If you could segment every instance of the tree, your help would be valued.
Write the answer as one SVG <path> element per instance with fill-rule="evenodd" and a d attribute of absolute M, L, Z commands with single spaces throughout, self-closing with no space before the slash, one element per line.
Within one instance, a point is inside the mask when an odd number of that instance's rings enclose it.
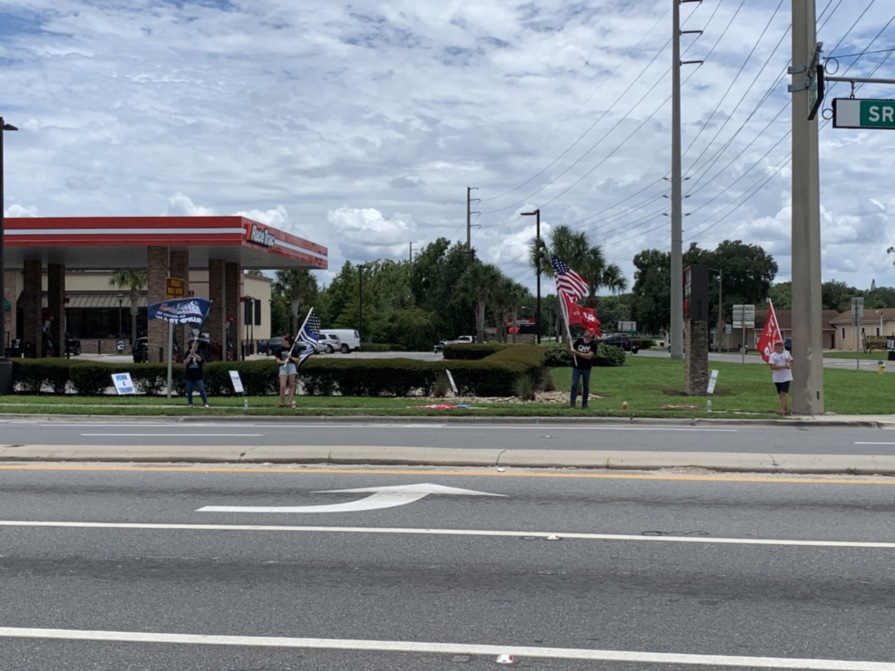
<path fill-rule="evenodd" d="M 509 317 L 515 325 L 518 310 L 522 303 L 529 294 L 525 287 L 502 275 L 492 288 L 490 294 L 490 302 L 496 325 L 496 337 L 498 342 L 507 342 L 507 334 L 506 323 Z"/>
<path fill-rule="evenodd" d="M 288 331 L 293 334 L 297 333 L 300 324 L 298 323 L 300 308 L 303 305 L 311 307 L 319 291 L 317 281 L 309 269 L 288 269 L 276 271 L 272 289 L 284 299 L 289 308 L 289 314 Z M 287 324 L 276 324 L 281 330 L 286 328 Z"/>
<path fill-rule="evenodd" d="M 503 277 L 499 270 L 493 264 L 485 264 L 477 261 L 464 272 L 459 281 L 457 288 L 474 296 L 475 302 L 474 311 L 477 342 L 484 342 L 485 311 L 491 291 L 500 281 Z"/>
<path fill-rule="evenodd" d="M 474 326 L 473 308 L 475 303 L 474 297 L 458 289 L 459 278 L 476 261 L 464 244 L 456 243 L 452 245 L 446 238 L 440 238 L 424 247 L 414 258 L 410 272 L 410 288 L 416 306 L 433 314 L 438 332 L 449 338 L 472 331 Z"/>
<path fill-rule="evenodd" d="M 635 281 L 633 287 L 632 317 L 642 332 L 657 333 L 667 328 L 670 322 L 670 253 L 655 250 L 644 250 L 635 255 L 633 261 L 635 268 Z"/>
<path fill-rule="evenodd" d="M 864 294 L 853 287 L 850 287 L 843 282 L 833 280 L 822 283 L 821 288 L 821 292 L 822 308 L 844 312 L 850 310 L 851 298 Z M 865 308 L 871 308 L 884 307 L 881 305 L 865 303 Z"/>
<path fill-rule="evenodd" d="M 723 271 L 723 289 L 725 305 L 740 304 L 754 304 L 763 302 L 769 294 L 771 284 L 778 269 L 776 262 L 760 246 L 746 244 L 737 240 L 721 242 L 711 256 L 711 265 Z"/>
<path fill-rule="evenodd" d="M 130 342 L 132 346 L 136 337 L 139 292 L 146 286 L 148 275 L 147 270 L 123 269 L 119 269 L 114 271 L 110 279 L 109 284 L 120 289 L 127 288 L 129 292 L 129 296 L 131 320 Z"/>
<path fill-rule="evenodd" d="M 771 286 L 768 293 L 768 297 L 772 302 L 775 309 L 790 310 L 792 306 L 792 281 L 776 283 Z"/>

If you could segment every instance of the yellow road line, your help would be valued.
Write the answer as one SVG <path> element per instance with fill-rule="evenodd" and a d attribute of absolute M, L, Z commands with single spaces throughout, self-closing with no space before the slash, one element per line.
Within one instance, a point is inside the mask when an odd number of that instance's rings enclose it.
<path fill-rule="evenodd" d="M 762 476 L 692 475 L 681 474 L 665 475 L 622 473 L 598 473 L 580 472 L 566 473 L 519 471 L 473 470 L 464 471 L 433 469 L 405 469 L 309 467 L 305 465 L 289 468 L 274 467 L 268 468 L 248 467 L 164 466 L 122 465 L 6 464 L 0 466 L 0 471 L 74 471 L 97 472 L 164 472 L 187 473 L 266 474 L 310 475 L 325 474 L 405 475 L 410 476 L 430 475 L 435 476 L 534 478 L 610 479 L 627 480 L 684 481 L 758 483 L 862 485 L 895 485 L 895 478 L 865 479 L 842 479 L 807 477 L 779 477 L 773 474 Z"/>

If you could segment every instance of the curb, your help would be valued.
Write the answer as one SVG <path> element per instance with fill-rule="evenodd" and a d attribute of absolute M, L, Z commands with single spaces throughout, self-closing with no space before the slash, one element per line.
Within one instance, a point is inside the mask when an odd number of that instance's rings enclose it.
<path fill-rule="evenodd" d="M 0 446 L 0 462 L 82 462 L 166 464 L 180 463 L 333 465 L 466 467 L 564 469 L 579 469 L 613 471 L 633 471 L 679 469 L 701 469 L 718 472 L 782 474 L 866 475 L 895 476 L 895 456 L 873 455 L 800 455 L 753 453 L 679 452 L 634 451 L 630 452 L 564 450 L 486 449 L 393 447 L 380 446 L 228 447 L 184 445 L 178 446 L 56 446 L 50 445 L 10 446 Z"/>

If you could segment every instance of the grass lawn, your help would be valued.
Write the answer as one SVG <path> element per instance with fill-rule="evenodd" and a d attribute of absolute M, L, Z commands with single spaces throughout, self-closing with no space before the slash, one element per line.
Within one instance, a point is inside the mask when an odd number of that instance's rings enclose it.
<path fill-rule="evenodd" d="M 44 395 L 38 396 L 16 395 L 0 396 L 0 413 L 9 414 L 179 416 L 188 415 L 213 417 L 232 416 L 458 416 L 576 417 L 589 416 L 629 417 L 653 417 L 774 418 L 779 402 L 768 367 L 757 363 L 710 362 L 709 370 L 719 370 L 719 375 L 712 401 L 712 414 L 706 412 L 706 396 L 687 396 L 683 395 L 684 361 L 661 358 L 628 356 L 624 367 L 594 368 L 591 379 L 591 397 L 588 411 L 570 409 L 566 403 L 521 402 L 517 399 L 495 402 L 484 402 L 473 399 L 443 399 L 298 396 L 295 409 L 279 409 L 277 396 L 249 397 L 247 410 L 241 397 L 214 397 L 210 399 L 211 408 L 188 408 L 183 397 L 106 396 L 90 397 Z M 837 414 L 890 414 L 895 406 L 890 396 L 895 392 L 895 375 L 879 375 L 865 363 L 862 370 L 824 369 L 825 411 Z M 551 371 L 555 389 L 566 393 L 570 389 L 571 369 L 564 368 Z M 463 403 L 472 407 L 446 410 L 421 408 L 430 403 Z M 622 409 L 623 402 L 627 402 L 627 410 Z M 800 374 L 796 365 L 794 375 Z"/>

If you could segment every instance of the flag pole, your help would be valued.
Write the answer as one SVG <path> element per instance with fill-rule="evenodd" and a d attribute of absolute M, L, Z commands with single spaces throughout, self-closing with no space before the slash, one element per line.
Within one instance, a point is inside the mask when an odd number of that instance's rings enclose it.
<path fill-rule="evenodd" d="M 568 310 L 566 304 L 566 299 L 565 294 L 560 288 L 558 292 L 565 325 L 565 329 L 569 348 L 571 349 L 572 344 L 572 340 L 570 332 Z M 574 366 L 577 367 L 578 363 L 577 356 L 573 353 Z"/>
<path fill-rule="evenodd" d="M 287 359 L 292 356 L 294 349 L 295 343 L 297 342 L 298 336 L 302 331 L 306 325 L 309 318 L 314 309 L 315 308 L 311 307 L 308 312 L 301 326 L 293 338 L 293 343 L 288 354 Z"/>

